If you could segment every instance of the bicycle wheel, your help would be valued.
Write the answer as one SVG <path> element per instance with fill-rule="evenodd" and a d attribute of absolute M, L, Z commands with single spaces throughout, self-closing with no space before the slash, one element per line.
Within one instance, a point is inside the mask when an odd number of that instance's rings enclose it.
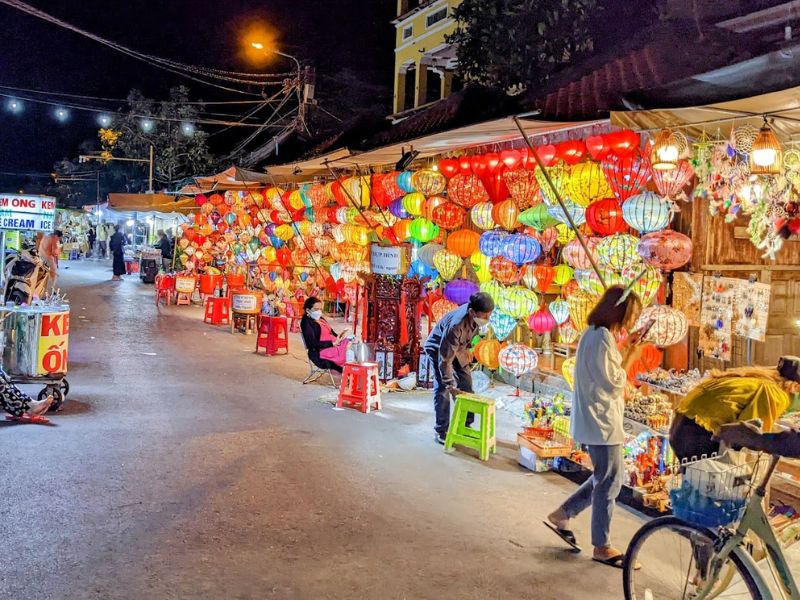
<path fill-rule="evenodd" d="M 624 591 L 626 600 L 691 600 L 696 598 L 698 590 L 703 589 L 708 573 L 709 562 L 714 552 L 714 545 L 718 538 L 712 531 L 699 526 L 693 525 L 675 517 L 668 516 L 656 519 L 646 524 L 636 533 L 627 550 L 623 578 Z M 716 576 L 717 583 L 705 600 L 751 599 L 762 600 L 762 596 L 752 576 L 737 554 L 731 554 Z M 642 565 L 639 571 L 630 567 L 638 562 Z"/>

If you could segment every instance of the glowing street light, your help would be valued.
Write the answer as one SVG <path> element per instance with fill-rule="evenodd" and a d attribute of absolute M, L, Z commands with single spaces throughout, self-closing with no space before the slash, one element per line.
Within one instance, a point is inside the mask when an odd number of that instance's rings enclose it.
<path fill-rule="evenodd" d="M 135 223 L 134 219 L 128 219 L 126 222 L 127 226 L 132 227 Z"/>
<path fill-rule="evenodd" d="M 112 121 L 112 117 L 106 114 L 101 114 L 97 116 L 97 121 L 99 125 L 105 128 L 109 127 Z"/>
<path fill-rule="evenodd" d="M 64 108 L 59 107 L 54 110 L 54 115 L 57 120 L 62 123 L 66 122 L 69 118 L 69 111 Z"/>
<path fill-rule="evenodd" d="M 154 128 L 155 124 L 153 120 L 149 119 L 142 119 L 140 122 L 140 126 L 142 130 L 146 133 L 151 132 Z"/>
<path fill-rule="evenodd" d="M 181 125 L 181 133 L 187 137 L 191 137 L 195 132 L 195 127 L 193 123 L 189 122 L 183 122 Z"/>
<path fill-rule="evenodd" d="M 15 98 L 11 98 L 7 101 L 6 106 L 8 111 L 14 114 L 19 114 L 23 111 L 24 107 L 23 103 L 19 100 Z"/>

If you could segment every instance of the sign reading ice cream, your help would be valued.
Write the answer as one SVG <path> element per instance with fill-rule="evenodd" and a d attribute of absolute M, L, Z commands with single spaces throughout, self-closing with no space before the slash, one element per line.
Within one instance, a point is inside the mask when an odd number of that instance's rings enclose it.
<path fill-rule="evenodd" d="M 0 194 L 0 229 L 7 230 L 39 231 L 50 232 L 54 227 L 56 204 L 55 198 L 48 196 L 9 194 Z"/>

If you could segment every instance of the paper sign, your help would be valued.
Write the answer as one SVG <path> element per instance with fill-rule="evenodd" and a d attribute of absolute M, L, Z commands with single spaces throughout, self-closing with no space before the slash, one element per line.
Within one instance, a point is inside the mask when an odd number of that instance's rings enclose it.
<path fill-rule="evenodd" d="M 56 373 L 67 373 L 67 366 L 70 312 L 68 312 L 52 313 L 42 315 L 39 341 L 38 346 L 38 361 L 37 370 L 40 376 Z"/>
<path fill-rule="evenodd" d="M 371 273 L 379 275 L 402 275 L 408 270 L 405 268 L 405 248 L 397 246 L 381 246 L 374 243 L 371 247 L 370 257 Z"/>
<path fill-rule="evenodd" d="M 49 232 L 53 231 L 55 218 L 56 203 L 55 198 L 47 196 L 0 194 L 0 229 L 9 230 L 40 231 Z"/>

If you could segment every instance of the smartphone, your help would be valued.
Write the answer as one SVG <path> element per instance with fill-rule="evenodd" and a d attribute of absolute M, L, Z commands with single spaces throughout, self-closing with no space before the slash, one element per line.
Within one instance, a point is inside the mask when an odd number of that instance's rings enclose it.
<path fill-rule="evenodd" d="M 634 333 L 636 337 L 636 343 L 641 342 L 647 335 L 656 322 L 655 319 L 651 319 L 641 328 Z"/>

